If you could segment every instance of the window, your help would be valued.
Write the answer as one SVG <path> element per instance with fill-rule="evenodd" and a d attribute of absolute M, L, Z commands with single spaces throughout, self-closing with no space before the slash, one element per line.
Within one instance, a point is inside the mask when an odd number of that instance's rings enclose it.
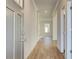
<path fill-rule="evenodd" d="M 44 24 L 44 29 L 45 33 L 49 33 L 50 31 L 50 24 Z"/>

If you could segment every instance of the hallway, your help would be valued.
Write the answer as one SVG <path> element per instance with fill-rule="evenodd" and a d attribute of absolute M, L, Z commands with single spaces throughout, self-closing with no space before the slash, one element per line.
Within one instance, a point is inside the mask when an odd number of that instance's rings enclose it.
<path fill-rule="evenodd" d="M 6 9 L 6 59 L 71 59 L 72 48 L 71 45 L 71 1 L 69 0 L 23 0 L 25 1 L 21 0 L 14 0 L 14 2 L 11 0 L 5 0 L 7 1 L 6 4 L 7 4 Z"/>
<path fill-rule="evenodd" d="M 45 43 L 45 39 L 40 39 L 32 52 L 28 57 L 27 59 L 64 59 L 64 55 L 59 52 L 56 46 L 57 45 L 53 45 L 53 41 L 49 39 L 49 41 L 52 41 L 50 42 L 46 45 Z"/>

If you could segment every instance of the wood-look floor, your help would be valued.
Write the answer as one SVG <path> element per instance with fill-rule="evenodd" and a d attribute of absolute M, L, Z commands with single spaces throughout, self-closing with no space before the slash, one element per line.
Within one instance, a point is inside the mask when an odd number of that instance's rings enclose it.
<path fill-rule="evenodd" d="M 59 52 L 55 45 L 52 44 L 52 42 L 48 42 L 48 44 L 45 44 L 44 40 L 42 38 L 37 44 L 33 51 L 32 52 L 28 57 L 27 59 L 64 59 L 64 55 Z"/>

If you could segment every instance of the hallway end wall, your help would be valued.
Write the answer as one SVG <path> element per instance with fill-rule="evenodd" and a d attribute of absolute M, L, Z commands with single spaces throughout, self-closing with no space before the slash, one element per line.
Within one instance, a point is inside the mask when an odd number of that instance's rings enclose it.
<path fill-rule="evenodd" d="M 47 36 L 51 37 L 51 30 L 52 28 L 51 23 L 52 25 L 51 18 L 49 17 L 44 17 L 38 16 L 38 21 L 39 33 L 39 40 L 41 38 L 45 38 L 43 37 Z M 44 28 L 44 24 L 50 24 L 50 30 L 48 34 L 46 34 Z"/>

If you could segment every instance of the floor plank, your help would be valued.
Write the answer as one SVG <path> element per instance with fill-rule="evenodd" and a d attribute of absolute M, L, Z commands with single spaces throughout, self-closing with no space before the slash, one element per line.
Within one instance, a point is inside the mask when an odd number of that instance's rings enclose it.
<path fill-rule="evenodd" d="M 36 46 L 32 52 L 28 57 L 27 59 L 64 59 L 64 55 L 60 53 L 55 45 L 53 45 L 52 40 L 47 44 L 44 39 L 40 39 L 40 41 L 38 42 Z M 47 42 L 48 42 L 48 41 L 47 40 Z"/>

